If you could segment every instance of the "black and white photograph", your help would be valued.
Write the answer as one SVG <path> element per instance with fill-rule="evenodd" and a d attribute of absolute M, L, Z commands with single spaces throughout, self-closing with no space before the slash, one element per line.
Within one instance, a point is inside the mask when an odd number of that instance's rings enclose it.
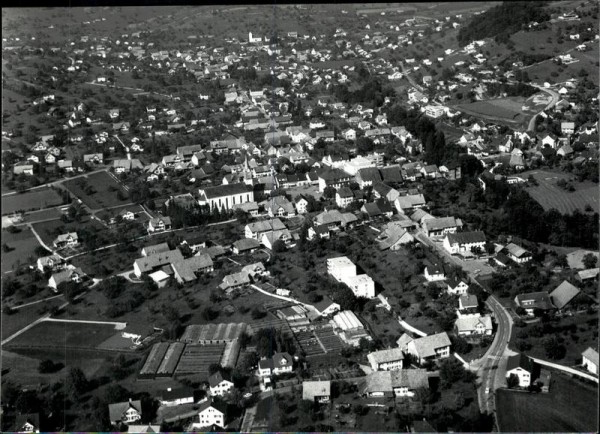
<path fill-rule="evenodd" d="M 77 0 L 49 5 L 12 2 L 2 7 L 2 76 L 0 432 L 65 432 L 342 432 L 403 433 L 466 432 L 599 432 L 599 156 L 600 38 L 597 0 L 529 1 L 456 1 L 400 3 L 218 3 L 143 1 L 126 3 Z"/>

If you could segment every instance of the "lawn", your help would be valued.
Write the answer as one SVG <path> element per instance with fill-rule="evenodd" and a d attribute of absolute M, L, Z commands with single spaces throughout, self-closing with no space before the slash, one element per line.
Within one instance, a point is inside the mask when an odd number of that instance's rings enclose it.
<path fill-rule="evenodd" d="M 127 195 L 120 184 L 106 172 L 100 172 L 84 177 L 65 181 L 63 184 L 69 191 L 93 210 L 122 205 L 128 202 Z M 120 190 L 122 199 L 117 197 Z"/>
<path fill-rule="evenodd" d="M 528 186 L 527 190 L 532 197 L 546 210 L 553 208 L 564 214 L 571 213 L 577 209 L 583 212 L 588 204 L 595 212 L 599 212 L 600 205 L 598 195 L 598 185 L 591 182 L 571 182 L 575 189 L 572 193 L 556 185 L 558 179 L 564 179 L 570 182 L 571 175 L 559 172 L 555 172 L 536 170 L 536 171 L 524 172 L 520 175 L 525 178 L 532 174 L 539 184 L 536 186 Z"/>
<path fill-rule="evenodd" d="M 33 261 L 35 257 L 36 259 L 35 250 L 40 245 L 30 229 L 26 227 L 17 233 L 10 233 L 3 229 L 2 238 L 2 243 L 7 245 L 11 250 L 7 252 L 3 250 L 2 254 L 1 267 L 1 272 L 4 273 L 8 272 L 21 265 L 34 262 Z"/>
<path fill-rule="evenodd" d="M 8 347 L 35 347 L 60 348 L 64 347 L 79 348 L 94 348 L 116 333 L 114 325 L 58 322 L 44 322 L 35 326 L 17 337 L 7 344 Z"/>
<path fill-rule="evenodd" d="M 514 103 L 509 103 L 504 99 L 495 100 L 479 101 L 471 103 L 457 105 L 456 108 L 469 114 L 495 120 L 501 120 L 513 123 L 523 122 L 524 118 L 520 107 L 515 107 Z"/>
<path fill-rule="evenodd" d="M 597 387 L 591 386 L 574 379 L 569 379 L 553 371 L 549 394 L 532 394 L 501 389 L 497 391 L 496 399 L 498 423 L 501 432 L 596 432 L 598 427 L 598 394 Z"/>
<path fill-rule="evenodd" d="M 65 223 L 60 219 L 31 224 L 36 232 L 40 237 L 48 246 L 52 246 L 53 241 L 57 236 L 59 234 L 70 232 L 77 232 L 79 229 L 84 228 L 93 230 L 96 229 L 101 231 L 106 229 L 103 225 L 96 220 L 92 220 L 88 217 L 84 217 L 81 222 Z"/>
<path fill-rule="evenodd" d="M 43 188 L 2 197 L 2 215 L 10 214 L 20 210 L 24 211 L 28 211 L 46 208 L 63 204 L 62 198 L 57 191 L 49 188 Z"/>
<path fill-rule="evenodd" d="M 2 339 L 4 339 L 28 325 L 46 313 L 51 309 L 59 306 L 64 303 L 64 298 L 58 296 L 57 298 L 15 310 L 12 314 L 3 314 L 1 318 L 2 329 L 1 332 Z"/>

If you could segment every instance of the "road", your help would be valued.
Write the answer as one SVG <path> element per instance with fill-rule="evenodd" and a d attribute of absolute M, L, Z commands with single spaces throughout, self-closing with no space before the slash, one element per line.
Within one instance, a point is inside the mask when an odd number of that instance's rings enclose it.
<path fill-rule="evenodd" d="M 552 90 L 536 84 L 531 83 L 532 86 L 537 88 L 542 91 L 549 94 L 552 98 L 550 102 L 546 106 L 543 110 L 533 116 L 532 117 L 529 122 L 527 131 L 535 131 L 535 121 L 537 117 L 541 112 L 550 108 L 554 106 L 559 100 L 559 94 Z"/>
<path fill-rule="evenodd" d="M 402 70 L 402 72 L 411 85 L 417 89 L 418 91 L 422 92 L 424 91 L 422 86 L 418 84 L 410 74 L 410 70 L 407 74 L 407 72 L 403 62 L 401 60 L 400 62 L 400 66 Z"/>
<path fill-rule="evenodd" d="M 505 376 L 507 357 L 513 353 L 508 348 L 512 330 L 513 321 L 510 314 L 491 293 L 486 302 L 489 308 L 493 311 L 497 326 L 496 334 L 490 347 L 483 357 L 471 363 L 471 369 L 476 370 L 480 379 L 478 391 L 480 410 L 491 414 L 495 411 L 494 390 L 505 385 Z M 414 237 L 423 244 L 432 247 L 441 256 L 451 263 L 458 265 L 466 271 L 473 285 L 482 286 L 477 280 L 477 273 L 466 268 L 466 263 L 451 255 L 440 245 L 434 242 L 419 230 Z M 485 393 L 487 387 L 490 391 L 489 395 Z"/>

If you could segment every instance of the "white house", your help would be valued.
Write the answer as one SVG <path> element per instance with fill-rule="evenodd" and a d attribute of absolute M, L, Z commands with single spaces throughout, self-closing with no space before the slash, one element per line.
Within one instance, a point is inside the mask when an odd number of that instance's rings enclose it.
<path fill-rule="evenodd" d="M 415 357 L 420 365 L 428 360 L 435 360 L 449 357 L 451 342 L 446 332 L 436 334 L 414 339 L 410 338 L 406 339 L 406 335 L 401 336 L 398 341 L 398 345 L 403 351 L 408 353 Z"/>
<path fill-rule="evenodd" d="M 230 381 L 223 376 L 219 370 L 208 378 L 210 394 L 212 396 L 222 396 L 230 392 L 234 386 L 233 382 Z"/>
<path fill-rule="evenodd" d="M 424 273 L 425 278 L 428 282 L 432 282 L 444 280 L 446 278 L 443 265 L 439 263 L 435 263 L 427 262 L 425 266 Z"/>
<path fill-rule="evenodd" d="M 469 287 L 469 286 L 465 281 L 464 279 L 456 280 L 458 279 L 452 279 L 448 281 L 447 286 L 447 293 L 453 295 L 462 295 L 466 294 Z"/>
<path fill-rule="evenodd" d="M 198 410 L 199 422 L 193 423 L 192 428 L 194 430 L 199 430 L 199 428 L 210 427 L 215 425 L 221 428 L 225 428 L 225 413 L 218 408 L 213 402 L 212 399 L 209 398 L 201 404 Z"/>
<path fill-rule="evenodd" d="M 403 362 L 404 356 L 402 350 L 399 348 L 392 348 L 390 349 L 376 351 L 368 354 L 367 358 L 371 367 L 374 371 L 385 370 L 398 370 L 403 368 Z"/>
<path fill-rule="evenodd" d="M 164 392 L 160 400 L 161 406 L 175 406 L 194 403 L 194 389 L 188 387 L 184 387 L 173 389 L 169 387 L 166 392 Z"/>
<path fill-rule="evenodd" d="M 109 414 L 110 422 L 114 425 L 118 425 L 121 423 L 130 424 L 139 421 L 142 416 L 142 412 L 141 401 L 128 399 L 130 401 L 111 404 L 109 404 Z"/>
<path fill-rule="evenodd" d="M 513 243 L 509 243 L 505 248 L 508 257 L 515 262 L 520 264 L 528 262 L 532 259 L 532 254 L 525 249 Z"/>
<path fill-rule="evenodd" d="M 73 247 L 79 244 L 78 235 L 76 232 L 69 232 L 71 233 L 62 234 L 57 237 L 53 242 L 54 247 L 58 249 L 63 248 L 69 247 Z"/>
<path fill-rule="evenodd" d="M 327 258 L 327 265 L 328 273 L 338 281 L 347 285 L 354 293 L 358 297 L 362 297 L 371 298 L 375 297 L 375 287 L 374 282 L 370 277 L 365 274 L 359 275 L 356 274 L 356 266 L 346 257 Z"/>
<path fill-rule="evenodd" d="M 302 399 L 311 401 L 319 403 L 325 403 L 329 402 L 331 394 L 331 382 L 327 380 L 328 381 L 303 381 L 302 386 Z"/>
<path fill-rule="evenodd" d="M 490 336 L 493 330 L 491 317 L 487 315 L 483 316 L 469 316 L 457 318 L 455 322 L 455 330 L 459 336 Z"/>
<path fill-rule="evenodd" d="M 148 233 L 160 232 L 165 231 L 171 229 L 171 221 L 170 217 L 160 217 L 156 218 L 153 218 L 148 221 L 147 229 Z"/>
<path fill-rule="evenodd" d="M 533 372 L 533 361 L 523 353 L 519 353 L 519 354 L 509 357 L 507 363 L 506 372 L 506 376 L 507 380 L 511 375 L 516 375 L 519 380 L 519 387 L 527 387 L 531 384 L 532 380 Z"/>
<path fill-rule="evenodd" d="M 470 252 L 475 248 L 479 248 L 483 251 L 485 247 L 486 239 L 485 234 L 481 231 L 474 231 L 470 232 L 461 232 L 448 234 L 445 238 L 443 244 L 444 247 L 449 253 L 454 254 Z"/>

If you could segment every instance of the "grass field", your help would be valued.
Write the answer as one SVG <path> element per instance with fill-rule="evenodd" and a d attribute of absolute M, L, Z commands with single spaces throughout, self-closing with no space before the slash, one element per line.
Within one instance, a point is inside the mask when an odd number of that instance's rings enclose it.
<path fill-rule="evenodd" d="M 497 414 L 499 427 L 501 432 L 596 432 L 598 427 L 598 395 L 597 388 L 562 376 L 557 373 L 553 372 L 551 381 L 550 392 L 546 394 L 533 394 L 504 390 L 497 390 Z"/>
<path fill-rule="evenodd" d="M 39 324 L 12 340 L 7 346 L 12 347 L 37 347 L 62 348 L 66 347 L 77 348 L 94 348 L 98 345 L 117 333 L 113 325 L 53 322 L 44 322 Z"/>
<path fill-rule="evenodd" d="M 572 182 L 577 191 L 571 192 L 567 191 L 557 186 L 556 182 L 560 179 L 570 180 L 572 177 L 568 174 L 557 172 L 543 171 L 538 170 L 521 173 L 523 178 L 533 175 L 538 182 L 539 186 L 531 186 L 526 188 L 529 193 L 546 211 L 552 208 L 556 209 L 562 213 L 571 213 L 577 209 L 583 212 L 588 203 L 595 212 L 599 212 L 600 205 L 598 195 L 598 185 L 591 182 L 584 182 L 582 183 Z"/>
<path fill-rule="evenodd" d="M 24 228 L 18 233 L 10 233 L 6 231 L 3 231 L 2 236 L 2 243 L 6 243 L 12 250 L 2 253 L 1 268 L 1 272 L 5 273 L 13 269 L 13 266 L 17 266 L 18 263 L 23 264 L 28 263 L 30 257 L 35 257 L 34 250 L 40 245 L 30 229 L 28 228 Z"/>
<path fill-rule="evenodd" d="M 32 224 L 32 226 L 40 237 L 47 245 L 51 246 L 58 233 L 64 233 L 72 231 L 77 231 L 78 228 L 87 227 L 93 227 L 103 231 L 105 228 L 102 224 L 95 220 L 88 219 L 90 217 L 86 217 L 80 222 L 66 224 L 60 219 L 36 223 Z"/>
<path fill-rule="evenodd" d="M 456 108 L 469 114 L 491 119 L 503 120 L 511 123 L 523 121 L 523 115 L 521 111 L 521 107 L 522 103 L 517 106 L 515 102 L 513 102 L 509 99 L 499 99 L 495 100 L 479 101 L 471 103 L 457 105 Z"/>
<path fill-rule="evenodd" d="M 1 320 L 2 329 L 1 334 L 2 339 L 5 339 L 31 323 L 43 315 L 46 309 L 57 307 L 64 303 L 64 297 L 57 297 L 57 298 L 40 303 L 32 305 L 16 310 L 10 315 L 3 314 Z"/>
<path fill-rule="evenodd" d="M 115 206 L 122 205 L 128 202 L 127 196 L 122 187 L 115 179 L 105 172 L 100 172 L 85 177 L 66 181 L 62 184 L 73 194 L 80 199 L 90 208 L 95 210 Z M 123 194 L 124 200 L 117 199 L 117 192 L 119 189 Z M 86 185 L 92 188 L 90 189 L 86 188 Z"/>
<path fill-rule="evenodd" d="M 48 188 L 43 188 L 18 194 L 2 197 L 2 215 L 10 214 L 19 210 L 27 211 L 41 209 L 63 204 L 62 197 L 56 191 Z"/>

